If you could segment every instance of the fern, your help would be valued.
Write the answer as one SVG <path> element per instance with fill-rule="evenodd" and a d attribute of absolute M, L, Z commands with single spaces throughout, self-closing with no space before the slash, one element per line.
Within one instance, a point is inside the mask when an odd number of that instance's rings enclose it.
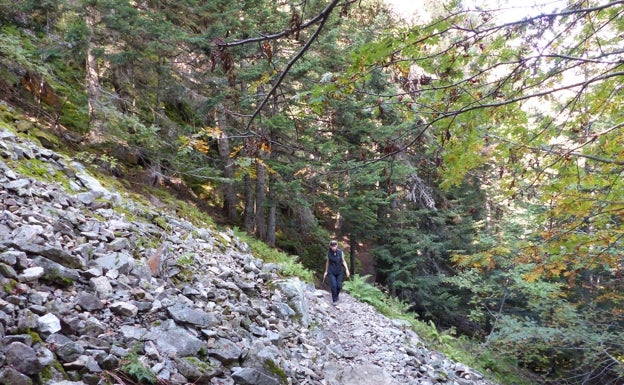
<path fill-rule="evenodd" d="M 409 305 L 396 298 L 388 296 L 379 288 L 367 282 L 369 275 L 361 276 L 356 274 L 352 276 L 351 280 L 344 282 L 344 289 L 353 296 L 363 302 L 369 303 L 384 315 L 394 318 L 408 320 L 411 324 L 414 320 L 413 315 L 409 313 Z"/>
<path fill-rule="evenodd" d="M 356 274 L 352 276 L 351 280 L 344 282 L 344 289 L 354 297 L 362 301 L 370 304 L 376 307 L 378 307 L 383 304 L 385 295 L 380 289 L 368 283 L 367 280 L 370 276 L 370 275 L 361 276 Z"/>
<path fill-rule="evenodd" d="M 139 345 L 137 344 L 133 350 L 126 358 L 125 364 L 121 368 L 122 372 L 123 371 L 132 377 L 140 384 L 146 382 L 150 384 L 154 384 L 157 382 L 157 378 L 153 371 L 148 367 L 143 364 L 140 360 L 137 352 Z"/>

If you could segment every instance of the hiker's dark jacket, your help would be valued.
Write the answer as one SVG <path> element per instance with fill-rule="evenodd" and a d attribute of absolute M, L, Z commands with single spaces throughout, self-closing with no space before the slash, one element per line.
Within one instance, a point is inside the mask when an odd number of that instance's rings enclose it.
<path fill-rule="evenodd" d="M 337 249 L 336 251 L 329 250 L 327 256 L 329 261 L 328 272 L 330 274 L 337 275 L 343 273 L 343 268 L 342 261 L 343 255 L 342 250 Z"/>

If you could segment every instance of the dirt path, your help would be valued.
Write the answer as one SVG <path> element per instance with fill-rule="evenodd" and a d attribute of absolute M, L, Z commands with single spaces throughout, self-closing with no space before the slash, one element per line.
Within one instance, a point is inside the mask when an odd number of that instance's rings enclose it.
<path fill-rule="evenodd" d="M 464 365 L 453 362 L 439 352 L 428 349 L 407 322 L 391 319 L 379 313 L 370 305 L 357 300 L 347 293 L 342 292 L 337 306 L 331 305 L 331 294 L 328 290 L 315 290 L 310 298 L 311 314 L 319 328 L 314 338 L 323 349 L 320 376 L 322 380 L 317 384 L 328 385 L 428 385 L 439 383 L 474 385 L 493 385 L 481 376 Z"/>

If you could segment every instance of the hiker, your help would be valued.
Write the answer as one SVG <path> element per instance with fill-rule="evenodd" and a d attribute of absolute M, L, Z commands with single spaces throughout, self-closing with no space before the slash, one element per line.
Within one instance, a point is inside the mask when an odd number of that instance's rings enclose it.
<path fill-rule="evenodd" d="M 323 282 L 329 273 L 329 279 L 332 296 L 332 302 L 334 306 L 337 305 L 339 298 L 339 294 L 342 288 L 343 276 L 343 266 L 347 277 L 349 277 L 350 273 L 342 250 L 338 249 L 338 241 L 332 240 L 328 251 L 324 275 L 323 276 Z"/>

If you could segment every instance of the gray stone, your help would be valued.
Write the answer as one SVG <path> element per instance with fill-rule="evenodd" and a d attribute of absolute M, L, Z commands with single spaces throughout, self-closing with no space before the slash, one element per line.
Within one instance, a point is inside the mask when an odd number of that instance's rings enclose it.
<path fill-rule="evenodd" d="M 44 268 L 44 274 L 42 279 L 51 282 L 60 286 L 70 286 L 80 279 L 80 275 L 78 271 L 79 270 L 68 268 L 61 264 L 40 256 L 32 257 L 34 263 Z"/>
<path fill-rule="evenodd" d="M 177 369 L 190 383 L 197 384 L 201 384 L 208 383 L 211 378 L 222 375 L 223 371 L 220 362 L 210 358 L 202 360 L 195 357 L 183 357 L 175 359 Z"/>
<path fill-rule="evenodd" d="M 0 385 L 33 385 L 33 381 L 30 377 L 26 375 L 21 373 L 15 369 L 10 367 L 5 367 L 0 370 Z"/>
<path fill-rule="evenodd" d="M 127 238 L 116 238 L 115 239 L 106 245 L 107 249 L 113 251 L 121 251 L 125 249 L 129 249 L 130 248 L 130 244 Z"/>
<path fill-rule="evenodd" d="M 36 351 L 31 347 L 20 342 L 12 342 L 6 350 L 6 356 L 7 364 L 23 374 L 30 376 L 34 375 L 40 372 L 43 368 L 38 359 Z"/>
<path fill-rule="evenodd" d="M 38 279 L 44 275 L 44 268 L 42 267 L 37 266 L 37 267 L 28 268 L 24 270 L 21 274 L 19 274 L 17 278 L 19 282 L 30 282 L 38 280 Z"/>
<path fill-rule="evenodd" d="M 13 225 L 9 218 L 12 216 L 9 211 L 0 211 L 0 240 L 7 240 L 11 238 L 12 230 L 17 225 Z M 4 248 L 0 242 L 0 250 Z"/>
<path fill-rule="evenodd" d="M 41 242 L 42 240 L 41 236 L 45 231 L 43 227 L 39 225 L 23 225 L 13 231 L 11 236 L 12 244 L 16 245 L 20 250 L 21 247 L 33 242 Z"/>
<path fill-rule="evenodd" d="M 100 349 L 108 351 L 110 349 L 111 345 L 109 341 L 102 338 L 93 337 L 93 336 L 84 335 L 79 338 L 78 342 L 86 349 L 91 349 L 98 350 Z"/>
<path fill-rule="evenodd" d="M 75 176 L 82 184 L 87 190 L 95 192 L 100 193 L 100 196 L 104 195 L 108 195 L 111 193 L 102 186 L 98 180 L 87 173 L 85 171 L 84 167 L 80 163 L 76 162 L 72 162 L 71 164 L 77 171 Z"/>
<path fill-rule="evenodd" d="M 7 278 L 11 278 L 16 279 L 18 275 L 17 274 L 17 273 L 13 267 L 3 263 L 0 263 L 0 275 L 1 275 Z"/>
<path fill-rule="evenodd" d="M 81 355 L 73 361 L 64 363 L 63 366 L 66 370 L 80 370 L 84 369 L 90 373 L 98 373 L 102 372 L 102 370 L 94 358 L 86 355 Z"/>
<path fill-rule="evenodd" d="M 270 376 L 256 369 L 252 368 L 238 368 L 232 372 L 232 377 L 236 384 L 247 385 L 280 385 L 281 381 L 276 378 Z"/>
<path fill-rule="evenodd" d="M 309 312 L 309 308 L 307 300 L 305 298 L 306 284 L 298 279 L 292 279 L 290 280 L 278 282 L 279 287 L 286 295 L 291 305 L 298 315 L 300 315 L 302 324 L 306 327 L 310 325 L 312 321 Z"/>
<path fill-rule="evenodd" d="M 134 340 L 155 339 L 158 337 L 155 335 L 149 335 L 149 331 L 144 328 L 131 325 L 121 325 L 120 332 L 126 340 Z"/>
<path fill-rule="evenodd" d="M 81 257 L 73 255 L 59 248 L 47 245 L 42 245 L 31 243 L 23 243 L 17 244 L 14 240 L 14 245 L 19 249 L 27 253 L 42 256 L 67 268 L 75 269 L 84 268 L 85 264 L 84 260 Z"/>
<path fill-rule="evenodd" d="M 341 372 L 338 379 L 342 385 L 376 385 L 380 384 L 389 385 L 401 385 L 380 367 L 376 365 L 368 364 L 361 364 L 357 365 L 350 365 L 345 367 Z"/>
<path fill-rule="evenodd" d="M 10 335 L 3 338 L 1 342 L 2 342 L 2 346 L 7 346 L 14 342 L 19 342 L 24 344 L 28 346 L 32 346 L 33 340 L 32 336 L 28 334 L 17 334 L 15 335 Z"/>
<path fill-rule="evenodd" d="M 52 351 L 47 348 L 42 346 L 38 346 L 37 351 L 38 355 L 38 359 L 42 367 L 46 367 L 53 364 L 56 359 L 56 357 Z"/>
<path fill-rule="evenodd" d="M 220 324 L 220 321 L 213 315 L 198 309 L 192 308 L 176 302 L 174 305 L 167 308 L 167 310 L 172 318 L 177 322 L 189 323 L 204 328 Z"/>
<path fill-rule="evenodd" d="M 183 328 L 179 327 L 174 324 L 167 323 L 152 329 L 147 338 L 155 340 L 156 346 L 161 353 L 170 354 L 174 354 L 180 356 L 195 356 L 204 346 L 202 340 L 192 335 Z"/>
<path fill-rule="evenodd" d="M 61 361 L 65 363 L 72 362 L 78 359 L 84 353 L 84 349 L 81 345 L 77 343 L 72 341 L 62 345 L 57 348 L 55 352 L 58 357 Z"/>
<path fill-rule="evenodd" d="M 60 334 L 52 334 L 46 338 L 46 344 L 47 344 L 55 349 L 59 346 L 65 345 L 66 344 L 72 342 L 72 340 L 68 337 L 64 335 Z"/>
<path fill-rule="evenodd" d="M 23 178 L 24 179 L 19 179 L 8 183 L 3 186 L 8 190 L 12 190 L 17 191 L 29 186 L 30 186 L 31 183 L 29 179 Z"/>
<path fill-rule="evenodd" d="M 57 332 L 61 330 L 61 326 L 60 321 L 54 314 L 48 313 L 38 318 L 38 329 L 40 333 L 48 334 L 52 334 Z"/>
<path fill-rule="evenodd" d="M 93 203 L 96 199 L 100 198 L 103 194 L 101 192 L 91 191 L 87 191 L 89 192 L 80 193 L 76 195 L 76 199 L 85 205 L 89 205 Z"/>
<path fill-rule="evenodd" d="M 242 358 L 242 349 L 236 344 L 230 340 L 224 338 L 220 338 L 215 341 L 213 346 L 208 350 L 208 354 L 214 357 L 224 364 L 227 365 L 237 362 Z"/>
<path fill-rule="evenodd" d="M 15 250 L 11 250 L 0 253 L 0 262 L 4 263 L 8 265 L 12 266 L 16 264 L 19 257 L 24 257 L 26 256 L 24 252 Z M 0 237 L 0 239 L 7 239 L 5 238 L 4 238 Z M 7 233 L 7 237 L 8 239 L 8 235 Z M 1 232 L 0 235 L 2 234 Z"/>
<path fill-rule="evenodd" d="M 93 317 L 90 317 L 83 322 L 76 330 L 79 335 L 84 336 L 89 336 L 96 337 L 106 332 L 107 328 L 105 324 L 97 318 Z"/>
<path fill-rule="evenodd" d="M 18 329 L 23 332 L 26 332 L 31 329 L 36 329 L 38 325 L 38 316 L 29 309 L 22 309 L 18 315 Z"/>
<path fill-rule="evenodd" d="M 75 305 L 79 306 L 82 309 L 89 311 L 99 310 L 104 308 L 104 304 L 96 295 L 86 292 L 82 292 L 77 295 L 75 302 Z"/>
<path fill-rule="evenodd" d="M 31 305 L 27 308 L 35 314 L 41 316 L 45 315 L 47 311 L 47 309 L 45 306 L 39 305 Z"/>
<path fill-rule="evenodd" d="M 286 304 L 281 302 L 277 302 L 272 305 L 272 310 L 277 313 L 278 316 L 283 319 L 286 319 L 295 315 L 296 315 L 295 311 L 289 306 Z"/>
<path fill-rule="evenodd" d="M 108 277 L 104 276 L 98 276 L 90 279 L 89 282 L 90 286 L 94 289 L 100 298 L 104 299 L 108 298 L 112 296 L 114 291 L 112 286 Z"/>
<path fill-rule="evenodd" d="M 134 261 L 132 257 L 126 252 L 112 252 L 104 255 L 96 259 L 94 262 L 105 271 L 113 270 L 117 270 L 123 274 L 128 274 L 131 270 L 134 265 Z"/>
<path fill-rule="evenodd" d="M 28 301 L 34 305 L 43 305 L 49 296 L 49 293 L 45 292 L 37 292 L 31 291 L 28 295 Z"/>
<path fill-rule="evenodd" d="M 126 317 L 135 317 L 138 312 L 138 308 L 130 302 L 117 301 L 117 302 L 112 303 L 109 307 L 112 312 L 118 315 Z"/>
<path fill-rule="evenodd" d="M 119 358 L 112 354 L 108 354 L 99 364 L 104 370 L 111 370 L 118 367 L 119 365 Z"/>

